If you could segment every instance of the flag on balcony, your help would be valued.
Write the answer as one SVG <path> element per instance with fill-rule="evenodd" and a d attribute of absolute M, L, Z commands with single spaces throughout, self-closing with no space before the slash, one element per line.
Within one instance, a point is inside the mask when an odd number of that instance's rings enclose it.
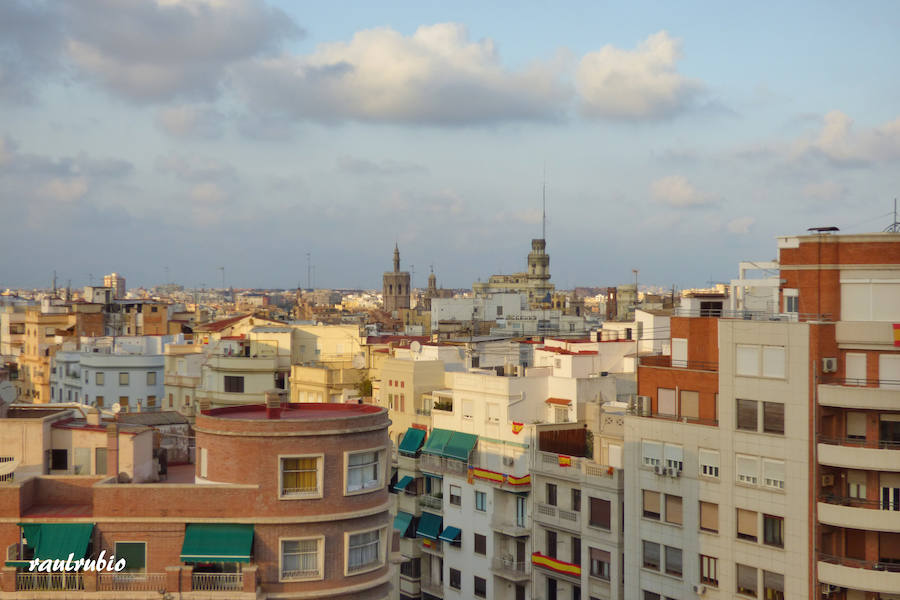
<path fill-rule="evenodd" d="M 512 422 L 511 428 L 513 433 L 517 435 L 521 432 L 524 427 L 524 423 L 520 422 Z M 896 335 L 896 329 L 895 331 L 895 337 Z"/>
<path fill-rule="evenodd" d="M 894 323 L 893 326 L 893 331 L 894 347 L 900 347 L 900 323 Z"/>
<path fill-rule="evenodd" d="M 560 467 L 572 467 L 572 459 L 570 456 L 562 455 L 558 455 L 558 463 Z"/>
<path fill-rule="evenodd" d="M 530 474 L 520 477 L 516 477 L 512 475 L 507 475 L 506 480 L 508 484 L 516 486 L 521 485 L 531 485 L 531 478 Z"/>

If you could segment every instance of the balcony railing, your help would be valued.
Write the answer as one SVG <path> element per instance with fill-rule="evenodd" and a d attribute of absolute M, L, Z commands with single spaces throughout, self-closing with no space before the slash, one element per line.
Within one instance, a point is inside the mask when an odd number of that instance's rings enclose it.
<path fill-rule="evenodd" d="M 817 441 L 824 444 L 864 448 L 874 448 L 883 449 L 900 450 L 900 441 L 888 440 L 872 440 L 856 438 L 849 438 L 833 437 L 818 435 Z"/>
<path fill-rule="evenodd" d="M 824 321 L 829 322 L 833 321 L 832 314 L 828 313 L 781 313 L 765 310 L 733 310 L 714 308 L 691 309 L 679 307 L 672 312 L 674 317 L 707 317 L 729 319 L 765 321 L 799 322 L 816 321 Z"/>
<path fill-rule="evenodd" d="M 429 508 L 438 510 L 442 510 L 442 498 L 428 495 L 423 495 L 418 498 L 419 505 L 425 508 Z"/>
<path fill-rule="evenodd" d="M 492 568 L 499 571 L 504 571 L 517 574 L 525 575 L 528 573 L 530 566 L 530 562 L 517 562 L 511 557 L 506 557 L 502 558 L 492 558 Z"/>
<path fill-rule="evenodd" d="M 43 573 L 21 572 L 23 573 L 16 573 L 16 591 L 80 591 L 84 589 L 83 573 Z"/>
<path fill-rule="evenodd" d="M 833 374 L 823 375 L 822 383 L 828 385 L 838 385 L 850 387 L 869 387 L 895 389 L 900 389 L 900 380 L 890 379 L 860 378 L 839 377 Z"/>
<path fill-rule="evenodd" d="M 436 456 L 428 454 L 422 454 L 420 458 L 420 466 L 421 470 L 436 473 L 447 473 L 459 475 L 464 477 L 467 475 L 469 466 L 468 462 Z"/>
<path fill-rule="evenodd" d="M 718 363 L 714 362 L 690 360 L 673 360 L 670 355 L 652 355 L 640 358 L 640 366 L 652 367 L 675 368 L 714 372 L 718 371 Z"/>
<path fill-rule="evenodd" d="M 98 573 L 98 591 L 136 591 L 163 592 L 166 587 L 166 573 Z"/>
<path fill-rule="evenodd" d="M 192 589 L 195 591 L 240 591 L 243 587 L 243 577 L 241 573 L 192 573 Z"/>
<path fill-rule="evenodd" d="M 424 593 L 443 598 L 443 583 L 440 581 L 434 580 L 430 578 L 422 578 L 420 584 L 421 591 Z"/>
<path fill-rule="evenodd" d="M 853 568 L 900 573 L 900 562 L 878 561 L 870 561 L 847 557 L 834 556 L 829 554 L 819 553 L 818 560 L 824 562 Z"/>
<path fill-rule="evenodd" d="M 900 504 L 891 501 L 885 502 L 881 500 L 873 500 L 862 498 L 840 496 L 833 494 L 820 494 L 817 500 L 824 503 L 855 508 L 862 508 L 892 511 L 900 511 Z"/>

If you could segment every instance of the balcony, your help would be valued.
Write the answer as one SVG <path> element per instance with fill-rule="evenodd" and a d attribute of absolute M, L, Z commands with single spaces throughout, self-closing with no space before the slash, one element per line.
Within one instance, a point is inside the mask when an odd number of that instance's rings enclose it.
<path fill-rule="evenodd" d="M 467 477 L 468 473 L 469 463 L 458 460 L 451 459 L 423 453 L 420 457 L 420 470 L 438 474 L 447 474 L 456 475 L 462 477 Z"/>
<path fill-rule="evenodd" d="M 555 453 L 538 451 L 535 463 L 532 467 L 532 471 L 536 474 L 550 476 L 571 481 L 622 489 L 622 471 L 613 467 L 596 463 L 586 458 L 574 457 L 569 457 Z"/>
<path fill-rule="evenodd" d="M 717 308 L 693 309 L 679 307 L 674 310 L 673 317 L 705 317 L 740 320 L 794 322 L 833 322 L 833 316 L 829 313 L 782 313 L 766 310 L 729 310 Z"/>
<path fill-rule="evenodd" d="M 158 592 L 162 595 L 166 588 L 166 573 L 126 573 L 98 573 L 98 591 L 135 591 Z"/>
<path fill-rule="evenodd" d="M 243 591 L 243 575 L 240 573 L 192 573 L 192 591 Z"/>
<path fill-rule="evenodd" d="M 819 436 L 817 446 L 818 464 L 854 469 L 886 471 L 895 472 L 900 471 L 900 444 L 893 442 L 881 442 L 842 438 L 831 438 Z"/>
<path fill-rule="evenodd" d="M 546 525 L 567 530 L 580 531 L 580 513 L 568 510 L 542 503 L 535 503 L 534 520 Z"/>
<path fill-rule="evenodd" d="M 495 512 L 490 526 L 493 530 L 505 535 L 512 537 L 526 537 L 531 535 L 530 527 L 523 523 L 520 525 L 510 519 L 504 517 L 502 513 Z"/>
<path fill-rule="evenodd" d="M 166 373 L 164 383 L 166 386 L 187 387 L 197 387 L 200 383 L 201 378 L 199 376 L 176 375 Z"/>
<path fill-rule="evenodd" d="M 423 577 L 420 583 L 420 587 L 423 594 L 427 594 L 439 598 L 443 598 L 443 584 L 441 581 Z"/>
<path fill-rule="evenodd" d="M 491 569 L 494 574 L 510 581 L 517 582 L 526 581 L 530 579 L 530 563 L 526 562 L 516 562 L 512 556 L 500 558 L 492 558 Z"/>
<path fill-rule="evenodd" d="M 881 502 L 825 495 L 820 497 L 817 506 L 817 514 L 819 523 L 855 529 L 888 532 L 900 532 L 900 512 L 893 510 L 881 510 Z"/>
<path fill-rule="evenodd" d="M 893 328 L 891 322 L 864 321 L 838 321 L 835 326 L 835 337 L 839 346 L 852 344 L 867 346 L 873 349 L 877 347 L 893 350 Z"/>
<path fill-rule="evenodd" d="M 900 381 L 871 379 L 842 379 L 832 377 L 825 379 L 823 383 L 818 386 L 818 401 L 820 405 L 852 409 L 873 410 L 895 410 L 900 409 L 900 401 L 898 401 L 898 392 L 900 392 Z"/>
<path fill-rule="evenodd" d="M 84 579 L 82 573 L 46 573 L 20 572 L 16 573 L 15 588 L 17 592 L 22 591 L 34 592 L 49 591 L 59 592 L 72 591 L 84 591 Z"/>
<path fill-rule="evenodd" d="M 442 497 L 439 496 L 423 495 L 418 497 L 418 502 L 421 507 L 429 509 L 433 511 L 442 511 L 442 506 L 443 504 Z"/>
<path fill-rule="evenodd" d="M 667 355 L 656 355 L 652 356 L 647 356 L 640 358 L 640 367 L 672 368 L 697 371 L 718 372 L 718 363 L 714 362 L 683 360 L 673 360 L 671 356 Z"/>
<path fill-rule="evenodd" d="M 842 557 L 837 557 L 819 553 L 817 567 L 819 582 L 847 588 L 889 594 L 896 593 L 900 588 L 900 564 L 875 562 Z"/>
<path fill-rule="evenodd" d="M 211 369 L 217 371 L 260 372 L 273 372 L 277 370 L 277 359 L 274 357 L 248 357 L 236 355 L 211 355 L 207 360 L 206 365 Z"/>

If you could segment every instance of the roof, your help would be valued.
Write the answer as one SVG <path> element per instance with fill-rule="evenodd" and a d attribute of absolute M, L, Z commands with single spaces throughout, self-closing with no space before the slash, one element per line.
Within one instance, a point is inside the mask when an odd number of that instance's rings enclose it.
<path fill-rule="evenodd" d="M 584 350 L 576 351 L 568 350 L 563 348 L 550 346 L 541 346 L 536 349 L 539 350 L 550 352 L 563 355 L 596 355 L 599 353 L 595 350 Z"/>
<path fill-rule="evenodd" d="M 303 420 L 328 419 L 361 416 L 378 413 L 386 409 L 370 404 L 314 403 L 282 403 L 280 418 L 271 420 Z M 268 420 L 266 406 L 261 404 L 222 407 L 203 411 L 204 416 L 226 419 L 257 420 Z"/>
<path fill-rule="evenodd" d="M 546 403 L 564 406 L 568 406 L 572 404 L 572 400 L 567 399 L 551 397 L 545 400 Z"/>
<path fill-rule="evenodd" d="M 153 411 L 151 412 L 138 412 L 120 413 L 118 417 L 119 422 L 122 423 L 151 426 L 186 424 L 190 423 L 187 418 L 175 411 Z"/>

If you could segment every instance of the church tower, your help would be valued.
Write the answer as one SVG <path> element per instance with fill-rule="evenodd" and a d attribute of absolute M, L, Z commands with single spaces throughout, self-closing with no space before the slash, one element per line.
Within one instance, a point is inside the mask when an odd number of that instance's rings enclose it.
<path fill-rule="evenodd" d="M 393 271 L 383 273 L 383 297 L 384 311 L 392 313 L 401 309 L 410 309 L 410 273 L 405 271 L 400 271 L 400 256 L 398 247 L 396 243 L 393 255 Z"/>

